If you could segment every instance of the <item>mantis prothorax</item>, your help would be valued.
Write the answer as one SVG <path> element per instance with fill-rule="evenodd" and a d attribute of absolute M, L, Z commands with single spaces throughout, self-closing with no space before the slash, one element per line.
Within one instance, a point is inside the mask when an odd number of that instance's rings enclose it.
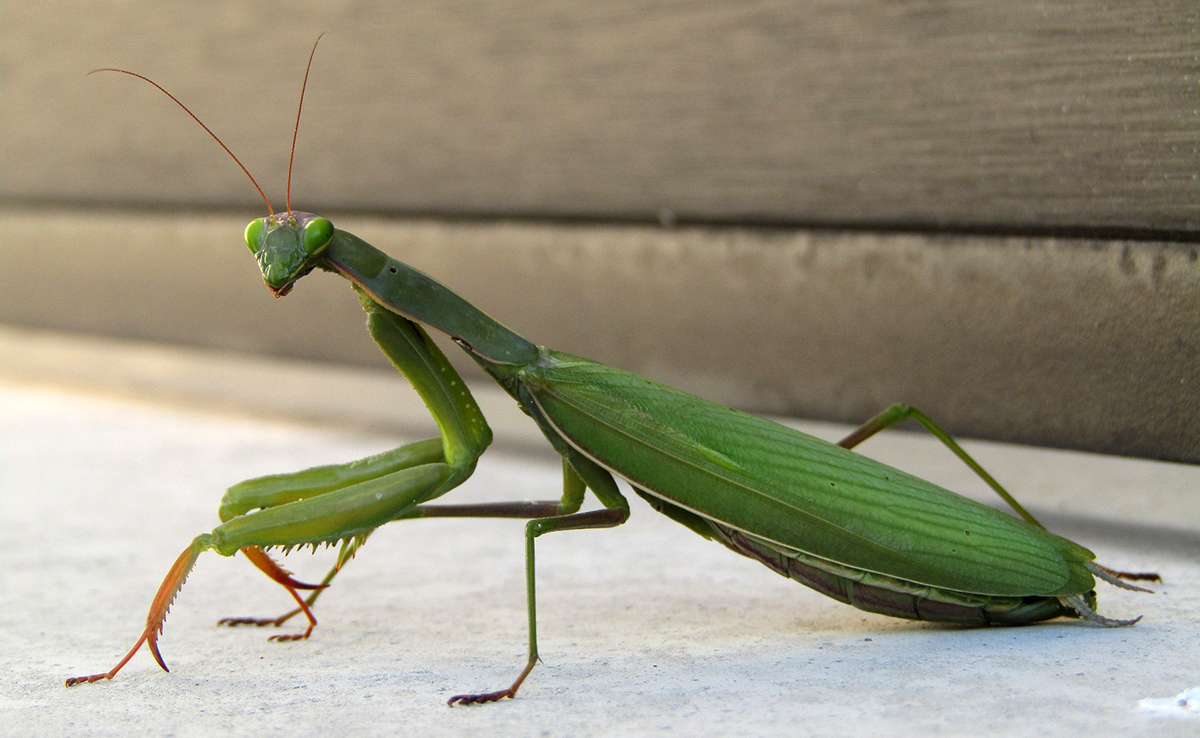
<path fill-rule="evenodd" d="M 1047 531 L 953 440 L 923 414 L 903 404 L 890 407 L 838 443 L 827 442 L 768 420 L 724 407 L 622 370 L 536 345 L 506 328 L 438 282 L 316 215 L 291 210 L 289 162 L 287 212 L 277 213 L 243 165 L 272 214 L 249 223 L 244 236 L 270 291 L 282 297 L 314 269 L 348 279 L 367 315 L 368 333 L 426 402 L 441 435 L 355 462 L 248 480 L 228 489 L 220 506 L 220 526 L 196 538 L 175 563 L 154 598 L 142 635 L 122 660 L 108 672 L 66 680 L 68 686 L 112 678 L 145 642 L 166 671 L 157 643 L 169 607 L 200 553 L 210 549 L 228 557 L 239 551 L 293 596 L 299 608 L 275 619 L 237 618 L 222 623 L 278 625 L 301 611 L 309 621 L 304 633 L 272 637 L 279 640 L 307 639 L 316 623 L 310 606 L 375 528 L 389 522 L 426 517 L 504 517 L 525 519 L 529 659 L 513 683 L 500 691 L 453 696 L 448 704 L 476 704 L 514 696 L 538 660 L 534 584 L 534 540 L 550 532 L 620 526 L 631 510 L 615 479 L 622 479 L 650 506 L 692 530 L 807 586 L 860 609 L 897 617 L 979 625 L 1029 623 L 1063 616 L 1115 627 L 1135 623 L 1097 615 L 1093 578 L 1144 592 L 1125 579 L 1157 579 L 1157 575 L 1116 572 L 1096 564 L 1092 551 Z M 470 476 L 493 435 L 468 388 L 421 326 L 444 332 L 513 398 L 562 457 L 563 491 L 559 500 L 465 505 L 431 504 Z M 908 419 L 918 420 L 993 488 L 1020 517 L 1008 515 L 851 451 L 854 446 L 885 428 Z M 301 584 L 271 559 L 267 550 L 340 542 L 338 561 L 320 585 Z M 588 489 L 603 508 L 580 512 Z"/>

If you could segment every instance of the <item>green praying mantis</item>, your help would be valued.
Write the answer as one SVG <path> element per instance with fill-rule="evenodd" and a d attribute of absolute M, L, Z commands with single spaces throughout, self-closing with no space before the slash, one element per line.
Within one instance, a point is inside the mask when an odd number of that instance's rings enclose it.
<path fill-rule="evenodd" d="M 266 202 L 271 215 L 250 222 L 244 237 L 271 292 L 282 297 L 314 269 L 348 279 L 365 311 L 369 335 L 424 400 L 441 433 L 359 461 L 246 480 L 228 489 L 219 507 L 220 526 L 195 538 L 177 559 L 154 597 L 142 635 L 109 672 L 67 679 L 67 686 L 113 678 L 145 643 L 162 669 L 168 670 L 157 644 L 170 605 L 202 551 L 231 556 L 239 551 L 290 594 L 298 607 L 276 619 L 232 618 L 222 624 L 279 625 L 301 612 L 309 624 L 302 633 L 272 636 L 272 640 L 306 640 L 317 623 L 311 607 L 375 528 L 390 522 L 432 517 L 525 518 L 525 567 L 529 658 L 511 686 L 497 691 L 452 696 L 449 705 L 484 703 L 514 697 L 538 660 L 533 554 L 537 537 L 553 532 L 614 527 L 627 521 L 631 507 L 615 481 L 621 478 L 656 511 L 827 596 L 864 610 L 902 618 L 977 625 L 1026 624 L 1058 617 L 1080 618 L 1109 627 L 1136 623 L 1096 613 L 1095 577 L 1128 589 L 1148 591 L 1123 580 L 1157 579 L 1157 575 L 1114 571 L 1095 563 L 1091 550 L 1049 532 L 948 435 L 919 411 L 901 404 L 889 408 L 835 444 L 599 363 L 536 345 L 502 325 L 432 278 L 313 214 L 291 210 L 289 163 L 287 212 L 275 213 L 260 186 L 232 152 L 186 106 L 152 80 L 131 71 L 108 69 L 148 81 L 181 106 L 236 160 Z M 448 505 L 433 502 L 468 479 L 493 436 L 469 389 L 422 326 L 447 335 L 516 401 L 562 458 L 563 488 L 560 500 Z M 853 447 L 887 427 L 909 419 L 919 421 L 1003 498 L 1019 519 L 853 452 Z M 336 563 L 319 585 L 297 581 L 270 557 L 269 550 L 340 543 Z M 588 489 L 602 507 L 581 511 Z"/>

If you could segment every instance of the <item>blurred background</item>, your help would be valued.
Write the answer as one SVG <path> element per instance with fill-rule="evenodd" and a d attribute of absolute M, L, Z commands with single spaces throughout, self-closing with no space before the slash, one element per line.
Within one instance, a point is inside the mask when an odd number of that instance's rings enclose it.
<path fill-rule="evenodd" d="M 1195 2 L 881 2 L 454 1 L 386 2 L 323 0 L 316 2 L 62 2 L 6 5 L 0 44 L 0 367 L 8 376 L 103 382 L 86 347 L 191 347 L 213 356 L 283 357 L 332 367 L 384 369 L 348 288 L 332 277 L 307 280 L 284 301 L 271 299 L 241 241 L 242 228 L 266 208 L 240 170 L 183 112 L 150 86 L 119 74 L 84 76 L 94 67 L 117 66 L 151 76 L 188 104 L 241 158 L 279 210 L 284 209 L 288 155 L 305 59 L 320 32 L 296 153 L 291 200 L 430 273 L 531 340 L 633 370 L 740 408 L 783 415 L 859 423 L 895 401 L 909 402 L 960 435 L 1197 463 L 1200 459 L 1200 29 Z M 152 392 L 180 363 L 141 361 L 130 392 Z"/>

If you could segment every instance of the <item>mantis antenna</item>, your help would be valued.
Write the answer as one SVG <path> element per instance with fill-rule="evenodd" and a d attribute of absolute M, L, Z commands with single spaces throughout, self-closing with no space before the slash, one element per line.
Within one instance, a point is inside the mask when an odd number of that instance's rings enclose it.
<path fill-rule="evenodd" d="M 298 107 L 289 162 L 286 189 L 286 204 L 288 212 L 291 213 L 292 209 L 290 203 L 290 194 L 293 164 L 295 151 L 305 92 L 311 66 L 317 46 L 325 33 L 321 33 L 314 43 L 307 63 L 302 85 Z"/>
<path fill-rule="evenodd" d="M 146 82 L 153 86 L 168 97 L 181 108 L 214 139 L 245 173 L 266 204 L 272 217 L 276 214 L 274 209 L 262 188 L 247 168 L 231 150 L 208 126 L 181 101 L 159 84 L 145 75 L 119 68 L 100 68 L 89 71 L 87 76 L 99 72 L 114 72 L 134 77 Z M 325 34 L 323 32 L 314 43 L 308 60 L 300 97 L 289 160 L 286 195 L 287 212 L 291 213 L 290 194 L 293 162 L 305 90 L 317 44 Z"/>

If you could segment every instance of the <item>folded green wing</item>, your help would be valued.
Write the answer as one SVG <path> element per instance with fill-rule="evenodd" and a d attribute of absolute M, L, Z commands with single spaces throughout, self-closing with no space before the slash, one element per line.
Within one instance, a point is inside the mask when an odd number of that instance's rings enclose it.
<path fill-rule="evenodd" d="M 547 420 L 569 443 L 620 477 L 674 504 L 767 541 L 848 566 L 935 587 L 973 593 L 1012 596 L 1077 594 L 1091 590 L 1095 582 L 1082 563 L 1095 558 L 1087 549 L 1006 514 L 835 445 L 759 417 L 736 411 L 626 372 L 566 354 L 548 351 L 520 374 Z"/>

